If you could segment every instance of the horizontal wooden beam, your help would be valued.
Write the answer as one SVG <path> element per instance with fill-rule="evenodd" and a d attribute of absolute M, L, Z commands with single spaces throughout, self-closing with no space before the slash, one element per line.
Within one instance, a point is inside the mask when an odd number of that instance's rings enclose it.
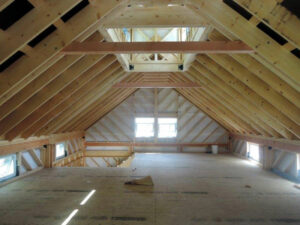
<path fill-rule="evenodd" d="M 267 146 L 271 146 L 273 148 L 283 150 L 300 153 L 300 141 L 282 140 L 276 140 L 272 138 L 263 138 L 252 136 L 246 136 L 234 134 L 231 134 L 232 137 L 238 139 L 244 140 L 246 141 L 255 143 Z"/>
<path fill-rule="evenodd" d="M 49 138 L 49 144 L 54 144 L 60 142 L 66 141 L 69 140 L 83 137 L 85 134 L 85 132 L 83 131 L 74 131 L 76 132 L 72 132 L 57 134 L 50 135 L 48 136 Z"/>
<path fill-rule="evenodd" d="M 222 146 L 227 146 L 227 143 L 160 143 L 140 142 L 134 142 L 136 143 L 128 142 L 86 142 L 86 146 L 94 146 L 92 147 L 99 146 L 111 146 L 116 147 L 121 146 L 125 146 L 132 147 L 130 146 L 141 147 L 199 147 L 215 145 Z"/>
<path fill-rule="evenodd" d="M 173 82 L 168 83 L 164 82 L 155 83 L 151 82 L 121 82 L 116 84 L 112 87 L 117 88 L 197 88 L 201 87 L 199 84 L 191 82 L 189 83 L 177 83 Z"/>
<path fill-rule="evenodd" d="M 125 151 L 109 150 L 104 150 L 106 151 L 98 150 L 87 150 L 85 153 L 85 157 L 128 157 L 133 154 L 132 153 L 128 151 L 124 150 Z"/>
<path fill-rule="evenodd" d="M 6 155 L 11 154 L 22 151 L 27 150 L 34 148 L 40 147 L 44 145 L 53 144 L 60 142 L 61 142 L 72 139 L 83 137 L 86 134 L 82 131 L 77 131 L 79 132 L 74 132 L 58 134 L 55 134 L 47 136 L 41 136 L 40 138 L 32 137 L 34 138 L 23 139 L 11 141 L 0 141 L 0 156 L 2 155 Z"/>
<path fill-rule="evenodd" d="M 231 54 L 235 53 L 244 54 L 254 53 L 253 49 L 252 49 L 242 42 L 240 41 L 212 41 L 190 42 L 103 42 L 87 41 L 82 43 L 78 42 L 74 42 L 68 46 L 64 48 L 61 52 L 64 54 L 72 55 L 81 54 L 121 54 L 144 53 L 198 53 L 207 54 L 226 53 Z"/>
<path fill-rule="evenodd" d="M 70 163 L 75 161 L 84 157 L 84 155 L 85 151 L 81 151 L 83 150 L 76 152 L 65 157 L 61 159 L 54 161 L 53 164 L 54 167 L 62 167 L 69 164 Z"/>

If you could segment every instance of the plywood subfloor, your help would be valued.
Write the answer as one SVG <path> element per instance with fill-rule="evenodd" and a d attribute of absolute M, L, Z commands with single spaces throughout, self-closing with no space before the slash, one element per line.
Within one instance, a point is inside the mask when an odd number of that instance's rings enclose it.
<path fill-rule="evenodd" d="M 190 154 L 146 154 L 138 153 L 135 158 L 131 168 L 126 169 L 114 168 L 71 168 L 45 169 L 31 176 L 0 188 L 0 225 L 22 224 L 35 225 L 61 224 L 68 215 L 75 209 L 79 209 L 78 213 L 69 224 L 75 225 L 153 225 L 224 225 L 241 224 L 245 225 L 254 224 L 266 225 L 287 224 L 300 224 L 300 190 L 294 188 L 293 184 L 255 166 L 247 161 L 227 155 Z M 151 174 L 155 184 L 153 188 L 140 186 L 136 187 L 124 186 L 123 183 L 131 177 L 139 177 Z M 92 189 L 96 189 L 95 193 L 83 207 L 79 204 Z"/>

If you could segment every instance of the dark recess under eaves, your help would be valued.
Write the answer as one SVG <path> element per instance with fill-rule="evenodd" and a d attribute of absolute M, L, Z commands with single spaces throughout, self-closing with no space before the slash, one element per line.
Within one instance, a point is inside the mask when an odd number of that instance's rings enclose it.
<path fill-rule="evenodd" d="M 34 8 L 32 4 L 31 4 L 26 0 L 15 0 L 8 6 L 3 10 L 0 13 L 0 27 L 2 30 L 6 30 L 7 29 L 21 18 L 27 13 Z"/>
<path fill-rule="evenodd" d="M 0 65 L 0 72 L 2 72 L 6 69 L 12 64 L 15 62 L 24 55 L 24 53 L 20 51 L 17 52 L 5 61 Z"/>
<path fill-rule="evenodd" d="M 35 46 L 49 35 L 56 30 L 56 27 L 53 25 L 51 25 L 43 31 L 37 36 L 28 43 L 29 46 L 33 47 Z"/>
<path fill-rule="evenodd" d="M 61 19 L 65 22 L 66 22 L 70 19 L 81 10 L 89 4 L 89 1 L 87 0 L 83 0 L 75 6 L 61 17 Z"/>
<path fill-rule="evenodd" d="M 268 26 L 266 25 L 262 22 L 261 22 L 257 25 L 257 29 L 258 28 L 264 32 L 266 34 L 281 45 L 283 45 L 287 43 L 287 40 L 280 35 L 274 31 Z"/>
<path fill-rule="evenodd" d="M 299 18 L 300 18 L 300 1 L 298 0 L 284 0 L 284 1 L 280 3 L 283 6 Z"/>
<path fill-rule="evenodd" d="M 300 50 L 297 48 L 293 50 L 290 52 L 296 56 L 296 57 L 300 58 Z"/>
<path fill-rule="evenodd" d="M 248 20 L 252 17 L 252 14 L 250 13 L 238 4 L 232 0 L 223 0 L 223 2 L 229 6 L 231 8 L 237 12 L 242 16 Z"/>

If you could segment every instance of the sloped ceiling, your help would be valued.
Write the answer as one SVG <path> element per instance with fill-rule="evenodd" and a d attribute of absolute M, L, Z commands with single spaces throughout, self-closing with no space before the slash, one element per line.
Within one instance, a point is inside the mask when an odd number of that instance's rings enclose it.
<path fill-rule="evenodd" d="M 133 4 L 139 4 L 139 0 L 135 1 L 99 0 L 71 0 L 19 1 L 26 5 L 24 13 L 19 13 L 21 5 L 11 0 L 2 0 L 0 4 L 0 19 L 1 23 L 0 40 L 0 138 L 10 140 L 19 137 L 37 136 L 85 129 L 114 108 L 136 90 L 136 88 L 112 88 L 114 84 L 126 78 L 129 74 L 125 72 L 114 55 L 91 55 L 69 56 L 61 55 L 60 50 L 72 42 L 90 40 L 103 41 L 102 37 L 98 30 L 102 22 Z M 160 19 L 157 15 L 162 5 L 179 3 L 206 24 L 210 24 L 213 29 L 208 36 L 208 40 L 241 40 L 254 49 L 256 53 L 247 55 L 230 54 L 198 55 L 188 70 L 179 74 L 199 84 L 203 88 L 176 88 L 177 91 L 232 133 L 293 140 L 300 140 L 300 97 L 299 90 L 300 76 L 299 72 L 300 64 L 299 56 L 300 48 L 299 18 L 287 9 L 277 0 L 262 1 L 236 0 L 213 1 L 207 0 L 165 1 L 149 0 L 151 8 L 158 7 L 153 17 L 153 21 L 159 24 Z M 183 24 L 187 21 L 182 16 Z"/>

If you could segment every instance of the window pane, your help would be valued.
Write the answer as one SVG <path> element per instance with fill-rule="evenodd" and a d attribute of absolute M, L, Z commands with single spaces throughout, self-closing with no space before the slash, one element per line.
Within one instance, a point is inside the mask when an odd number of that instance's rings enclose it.
<path fill-rule="evenodd" d="M 167 138 L 176 137 L 177 135 L 177 118 L 159 118 L 158 121 L 158 129 L 159 129 L 158 133 L 158 137 L 161 138 Z"/>
<path fill-rule="evenodd" d="M 60 158 L 65 156 L 65 144 L 63 143 L 58 143 L 60 144 L 56 144 L 56 158 Z"/>
<path fill-rule="evenodd" d="M 135 118 L 136 123 L 144 123 L 153 124 L 154 122 L 154 118 L 149 118 L 145 117 L 147 118 Z"/>
<path fill-rule="evenodd" d="M 136 137 L 153 137 L 154 135 L 154 118 L 137 118 L 135 119 L 136 123 Z"/>
<path fill-rule="evenodd" d="M 259 145 L 250 143 L 248 143 L 248 149 L 249 157 L 254 160 L 259 161 Z"/>
<path fill-rule="evenodd" d="M 12 177 L 16 175 L 16 170 L 15 157 L 16 159 L 15 155 L 9 155 L 11 156 L 7 156 L 0 158 L 0 180 L 6 179 L 7 178 Z"/>
<path fill-rule="evenodd" d="M 154 135 L 153 124 L 137 124 L 136 137 L 153 137 Z"/>

